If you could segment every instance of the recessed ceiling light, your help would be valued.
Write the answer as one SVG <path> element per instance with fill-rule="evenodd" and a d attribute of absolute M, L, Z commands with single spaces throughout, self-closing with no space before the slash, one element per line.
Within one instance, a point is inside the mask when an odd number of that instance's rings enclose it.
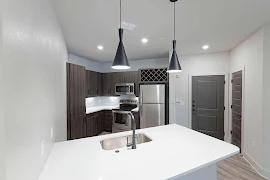
<path fill-rule="evenodd" d="M 144 43 L 147 43 L 148 41 L 148 39 L 147 38 L 143 38 L 141 41 Z"/>
<path fill-rule="evenodd" d="M 104 47 L 100 45 L 96 47 L 100 50 L 103 50 Z"/>
<path fill-rule="evenodd" d="M 209 45 L 204 45 L 202 48 L 202 49 L 207 50 L 209 47 Z"/>

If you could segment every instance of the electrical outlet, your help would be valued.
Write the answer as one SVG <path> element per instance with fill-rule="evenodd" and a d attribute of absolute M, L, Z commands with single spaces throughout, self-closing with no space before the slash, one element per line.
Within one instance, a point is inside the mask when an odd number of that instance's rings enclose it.
<path fill-rule="evenodd" d="M 177 80 L 180 76 L 180 74 L 176 74 L 176 78 Z"/>
<path fill-rule="evenodd" d="M 44 154 L 44 141 L 42 141 L 41 144 L 41 155 L 43 158 Z"/>
<path fill-rule="evenodd" d="M 254 140 L 253 143 L 253 148 L 255 148 L 256 144 Z"/>
<path fill-rule="evenodd" d="M 54 127 L 51 127 L 51 139 L 53 139 L 54 135 Z"/>

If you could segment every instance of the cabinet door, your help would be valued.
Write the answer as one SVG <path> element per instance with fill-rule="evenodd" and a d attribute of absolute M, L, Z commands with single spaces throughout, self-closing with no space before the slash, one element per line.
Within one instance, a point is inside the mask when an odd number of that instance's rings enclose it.
<path fill-rule="evenodd" d="M 103 73 L 102 76 L 103 92 L 104 97 L 105 96 L 109 96 L 110 94 L 110 86 L 109 73 Z"/>
<path fill-rule="evenodd" d="M 84 128 L 85 126 L 84 122 L 85 114 L 85 100 L 86 78 L 86 72 L 85 67 L 68 63 L 67 64 L 67 117 L 67 134 L 68 140 L 75 139 L 83 137 L 85 137 L 85 132 Z"/>
<path fill-rule="evenodd" d="M 94 91 L 95 83 L 95 73 L 92 71 L 87 70 L 88 76 L 88 81 L 87 79 L 88 87 L 88 97 L 93 97 L 95 94 L 95 89 Z"/>
<path fill-rule="evenodd" d="M 94 97 L 97 95 L 97 73 L 92 71 L 91 72 L 91 82 L 92 80 L 91 87 L 91 96 Z"/>
<path fill-rule="evenodd" d="M 104 115 L 103 117 L 104 112 L 102 111 L 101 110 L 98 114 L 98 121 L 100 130 L 99 128 L 99 134 L 104 131 Z"/>
<path fill-rule="evenodd" d="M 114 82 L 115 84 L 124 83 L 124 75 L 123 77 L 124 73 L 122 72 L 115 72 L 114 74 L 113 72 Z"/>
<path fill-rule="evenodd" d="M 114 73 L 112 74 L 113 73 L 109 73 L 109 79 L 110 83 L 109 81 L 110 91 L 110 96 L 115 96 L 115 83 L 116 85 L 115 81 L 115 77 Z"/>
<path fill-rule="evenodd" d="M 101 96 L 102 94 L 102 80 L 101 73 L 97 73 L 97 87 L 98 89 L 97 96 Z"/>
<path fill-rule="evenodd" d="M 72 117 L 70 120 L 70 136 L 69 140 L 77 139 L 86 137 L 86 133 L 85 118 L 86 118 L 85 115 L 81 115 L 83 116 Z"/>
<path fill-rule="evenodd" d="M 104 130 L 108 132 L 109 132 L 110 128 L 109 126 L 109 122 L 107 116 L 104 116 Z"/>
<path fill-rule="evenodd" d="M 112 132 L 112 126 L 113 118 L 112 111 L 108 111 L 106 112 L 107 116 L 108 126 L 108 131 L 111 132 Z"/>
<path fill-rule="evenodd" d="M 91 124 L 91 115 L 89 114 L 87 115 L 86 116 L 86 137 L 92 137 L 92 130 L 91 127 L 92 129 Z"/>
<path fill-rule="evenodd" d="M 86 88 L 86 97 L 88 97 L 90 93 L 89 92 L 89 72 L 90 71 L 86 70 L 86 84 L 85 82 Z"/>
<path fill-rule="evenodd" d="M 110 132 L 112 131 L 112 122 L 113 120 L 112 111 L 105 111 L 104 114 L 104 127 L 105 131 Z"/>

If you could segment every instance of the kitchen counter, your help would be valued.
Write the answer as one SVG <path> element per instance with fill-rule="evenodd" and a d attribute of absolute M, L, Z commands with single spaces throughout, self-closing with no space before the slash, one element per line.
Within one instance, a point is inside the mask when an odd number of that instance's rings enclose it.
<path fill-rule="evenodd" d="M 96 106 L 94 107 L 86 108 L 86 114 L 88 114 L 104 110 L 110 110 L 115 109 L 120 107 L 118 106 Z M 135 112 L 138 112 L 139 110 L 138 106 L 137 108 L 136 108 L 131 111 Z"/>
<path fill-rule="evenodd" d="M 125 147 L 118 149 L 120 153 L 115 153 L 115 150 L 104 151 L 100 144 L 100 140 L 108 139 L 121 136 L 130 135 L 131 131 L 70 141 L 66 142 L 56 143 L 53 148 L 50 154 L 43 170 L 40 176 L 39 180 L 127 180 L 143 180 L 186 179 L 190 180 L 197 179 L 215 179 L 216 175 L 216 163 L 219 161 L 239 153 L 239 148 L 235 146 L 211 137 L 178 125 L 174 124 L 170 125 L 156 127 L 137 130 L 136 133 L 141 133 L 145 134 L 153 140 L 147 143 L 137 145 L 137 149 L 133 150 Z M 208 178 L 209 173 L 212 178 Z"/>

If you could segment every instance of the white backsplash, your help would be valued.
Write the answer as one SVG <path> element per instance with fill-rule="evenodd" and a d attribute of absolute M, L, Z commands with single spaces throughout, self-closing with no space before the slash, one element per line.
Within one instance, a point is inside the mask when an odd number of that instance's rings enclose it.
<path fill-rule="evenodd" d="M 86 107 L 87 108 L 89 108 L 99 106 L 117 106 L 119 105 L 119 101 L 122 99 L 130 98 L 138 100 L 138 97 L 132 96 L 133 97 L 127 96 L 103 96 L 99 97 L 93 97 L 87 98 L 85 99 Z"/>

